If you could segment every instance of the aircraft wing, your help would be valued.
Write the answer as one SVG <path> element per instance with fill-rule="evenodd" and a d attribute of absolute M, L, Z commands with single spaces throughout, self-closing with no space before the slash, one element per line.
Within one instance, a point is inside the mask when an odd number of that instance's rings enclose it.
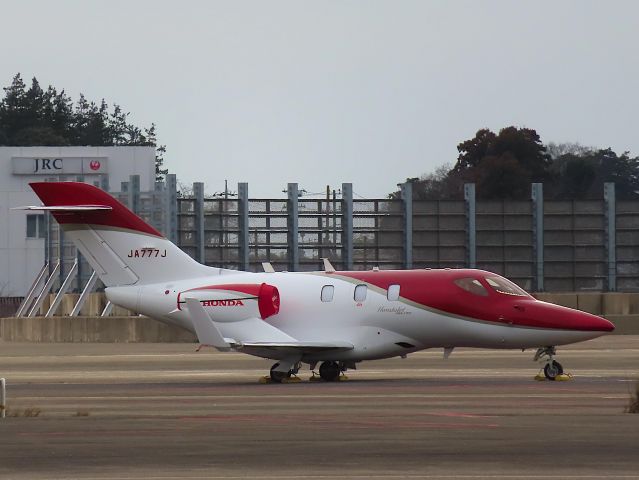
<path fill-rule="evenodd" d="M 294 353 L 298 354 L 309 353 L 315 353 L 330 350 L 343 351 L 355 348 L 351 343 L 341 341 L 317 342 L 304 342 L 298 341 L 277 328 L 258 319 L 248 319 L 244 321 L 234 322 L 232 326 L 235 331 L 234 335 L 241 339 L 246 334 L 255 335 L 256 331 L 261 330 L 257 335 L 271 341 L 244 341 L 224 337 L 215 322 L 204 309 L 198 299 L 189 297 L 184 299 L 199 342 L 203 345 L 211 346 L 222 351 L 246 349 L 259 349 Z"/>
<path fill-rule="evenodd" d="M 355 347 L 348 342 L 338 341 L 333 342 L 288 342 L 284 343 L 268 342 L 243 342 L 241 347 L 277 350 L 296 350 L 309 353 L 326 351 L 329 350 L 335 350 L 340 351 L 351 350 Z"/>
<path fill-rule="evenodd" d="M 186 304 L 189 312 L 190 318 L 196 332 L 199 342 L 203 345 L 211 346 L 221 351 L 227 351 L 231 349 L 234 340 L 225 338 L 221 334 L 219 330 L 201 305 L 199 300 L 192 298 L 186 298 Z"/>

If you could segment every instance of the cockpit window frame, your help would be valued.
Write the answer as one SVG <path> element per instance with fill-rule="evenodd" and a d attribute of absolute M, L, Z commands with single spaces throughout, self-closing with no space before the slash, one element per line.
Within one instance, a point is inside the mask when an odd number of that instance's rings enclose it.
<path fill-rule="evenodd" d="M 503 278 L 496 275 L 492 276 L 488 276 L 484 277 L 486 284 L 495 292 L 499 294 L 506 295 L 519 298 L 526 297 L 530 297 L 530 294 L 517 285 L 513 282 L 504 278 Z"/>
<path fill-rule="evenodd" d="M 461 277 L 463 278 L 458 278 L 452 281 L 454 284 L 461 289 L 469 293 L 479 297 L 489 297 L 489 292 L 483 284 L 480 279 L 472 277 Z"/>

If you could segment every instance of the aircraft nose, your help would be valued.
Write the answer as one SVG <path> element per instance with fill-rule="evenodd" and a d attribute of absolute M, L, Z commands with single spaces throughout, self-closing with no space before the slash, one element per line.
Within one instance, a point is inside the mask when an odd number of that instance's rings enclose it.
<path fill-rule="evenodd" d="M 614 331 L 615 327 L 613 323 L 608 320 L 604 318 L 584 312 L 579 311 L 579 319 L 577 320 L 581 330 L 596 331 L 606 332 L 610 332 Z"/>
<path fill-rule="evenodd" d="M 614 324 L 602 317 L 585 312 L 557 305 L 540 302 L 542 308 L 537 312 L 542 323 L 547 323 L 547 327 L 564 330 L 570 330 L 600 332 L 612 332 L 615 328 Z"/>

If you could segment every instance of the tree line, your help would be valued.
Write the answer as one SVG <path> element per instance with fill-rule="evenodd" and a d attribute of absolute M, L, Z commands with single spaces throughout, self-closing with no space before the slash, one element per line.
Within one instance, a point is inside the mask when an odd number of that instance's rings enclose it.
<path fill-rule="evenodd" d="M 544 197 L 550 199 L 602 199 L 604 182 L 615 182 L 618 199 L 639 199 L 639 157 L 631 157 L 628 151 L 618 154 L 611 149 L 590 148 L 577 144 L 543 144 L 537 132 L 533 129 L 510 126 L 495 133 L 488 129 L 480 129 L 472 139 L 461 142 L 457 147 L 459 154 L 454 166 L 445 165 L 422 177 L 406 179 L 413 184 L 414 199 L 463 199 L 463 184 L 475 182 L 477 199 L 530 200 L 532 182 L 544 183 Z M 400 192 L 394 192 L 391 197 L 398 197 Z"/>
<path fill-rule="evenodd" d="M 3 88 L 4 96 L 0 102 L 0 146 L 156 146 L 156 180 L 161 181 L 168 171 L 162 168 L 166 147 L 157 143 L 155 123 L 147 128 L 140 128 L 128 122 L 128 113 L 115 103 L 110 107 L 103 98 L 100 102 L 88 101 L 82 93 L 76 103 L 62 89 L 61 91 L 50 85 L 44 91 L 35 76 L 28 88 L 18 72 L 14 77 L 11 85 Z"/>

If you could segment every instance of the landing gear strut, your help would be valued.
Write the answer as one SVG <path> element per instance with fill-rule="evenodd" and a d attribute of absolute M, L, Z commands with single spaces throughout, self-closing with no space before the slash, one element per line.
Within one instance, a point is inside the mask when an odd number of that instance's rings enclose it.
<path fill-rule="evenodd" d="M 277 362 L 271 367 L 270 372 L 270 378 L 273 383 L 281 383 L 297 373 L 299 370 L 299 363 L 294 365 L 290 370 L 286 371 L 281 371 L 277 370 L 280 365 L 280 362 Z"/>
<path fill-rule="evenodd" d="M 556 355 L 556 349 L 553 345 L 548 347 L 543 347 L 538 349 L 534 357 L 534 361 L 537 361 L 545 357 L 546 357 L 546 364 L 544 367 L 544 373 L 545 377 L 549 380 L 556 380 L 557 377 L 563 374 L 563 369 L 562 365 L 558 362 L 554 360 L 554 355 Z"/>

